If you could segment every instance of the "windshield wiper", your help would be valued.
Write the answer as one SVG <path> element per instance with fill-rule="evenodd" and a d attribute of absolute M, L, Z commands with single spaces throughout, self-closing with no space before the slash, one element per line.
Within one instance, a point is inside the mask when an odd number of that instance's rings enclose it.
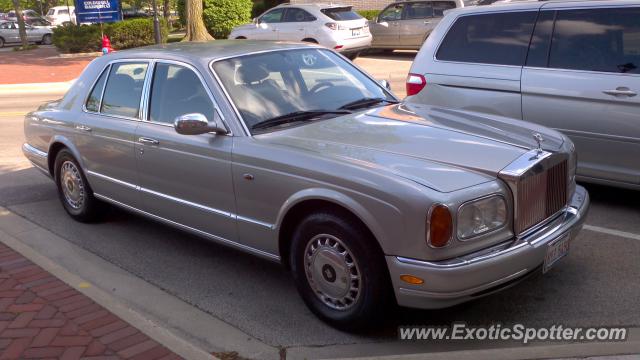
<path fill-rule="evenodd" d="M 382 102 L 385 102 L 393 104 L 399 103 L 397 101 L 384 98 L 361 98 L 363 99 L 356 100 L 348 103 L 340 107 L 339 109 L 349 109 L 351 110 L 369 106 L 378 104 Z"/>
<path fill-rule="evenodd" d="M 260 122 L 256 124 L 251 127 L 252 130 L 265 129 L 271 127 L 294 122 L 304 121 L 308 121 L 312 119 L 323 115 L 334 114 L 339 115 L 352 113 L 347 110 L 304 110 L 302 111 L 297 111 L 290 113 L 282 115 Z"/>

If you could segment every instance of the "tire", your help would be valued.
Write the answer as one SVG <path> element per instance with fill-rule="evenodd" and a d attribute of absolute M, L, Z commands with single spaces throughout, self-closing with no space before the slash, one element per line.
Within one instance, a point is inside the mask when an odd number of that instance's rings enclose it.
<path fill-rule="evenodd" d="M 353 52 L 355 53 L 350 53 L 346 55 L 347 58 L 352 61 L 359 57 L 360 56 L 360 52 Z"/>
<path fill-rule="evenodd" d="M 382 252 L 364 226 L 354 221 L 350 221 L 351 216 L 327 212 L 320 212 L 306 217 L 298 226 L 293 235 L 290 262 L 295 283 L 302 298 L 312 312 L 330 325 L 343 330 L 360 330 L 380 322 L 385 318 L 381 316 L 391 303 L 392 295 L 387 268 Z M 350 276 L 351 280 L 345 281 Z"/>
<path fill-rule="evenodd" d="M 234 38 L 237 40 L 246 40 L 247 38 L 243 36 L 239 36 L 239 37 Z"/>
<path fill-rule="evenodd" d="M 47 45 L 51 45 L 52 41 L 52 37 L 51 34 L 45 34 L 42 39 L 42 44 Z"/>
<path fill-rule="evenodd" d="M 92 222 L 99 219 L 103 209 L 102 204 L 94 197 L 93 193 L 81 168 L 77 161 L 68 149 L 62 149 L 57 154 L 54 167 L 54 177 L 58 190 L 58 194 L 61 202 L 66 212 L 74 219 L 81 222 Z"/>
<path fill-rule="evenodd" d="M 0 38 L 0 48 L 3 48 L 5 44 L 5 40 L 1 37 Z"/>
<path fill-rule="evenodd" d="M 315 44 L 319 44 L 318 41 L 312 38 L 306 38 L 301 41 L 303 42 L 311 43 Z"/>

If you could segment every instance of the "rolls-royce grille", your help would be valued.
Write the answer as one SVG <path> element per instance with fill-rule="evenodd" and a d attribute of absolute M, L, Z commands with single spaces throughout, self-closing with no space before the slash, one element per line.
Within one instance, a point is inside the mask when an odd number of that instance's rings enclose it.
<path fill-rule="evenodd" d="M 517 189 L 515 229 L 516 234 L 519 234 L 553 215 L 563 208 L 567 202 L 567 161 L 565 160 L 547 169 L 547 171 L 526 177 L 520 180 L 517 185 Z"/>

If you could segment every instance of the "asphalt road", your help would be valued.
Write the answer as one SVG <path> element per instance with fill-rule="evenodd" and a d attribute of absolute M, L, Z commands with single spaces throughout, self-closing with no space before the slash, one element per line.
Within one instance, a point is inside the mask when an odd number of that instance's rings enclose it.
<path fill-rule="evenodd" d="M 640 297 L 640 193 L 604 187 L 588 186 L 592 199 L 592 207 L 587 222 L 588 226 L 572 245 L 570 255 L 548 274 L 534 277 L 506 291 L 453 308 L 435 311 L 392 309 L 380 316 L 389 319 L 389 324 L 363 334 L 348 334 L 329 327 L 315 318 L 306 308 L 298 296 L 291 278 L 280 266 L 198 238 L 116 209 L 111 210 L 103 222 L 89 225 L 72 221 L 59 204 L 53 183 L 27 164 L 20 154 L 20 147 L 23 141 L 21 112 L 35 108 L 43 101 L 58 98 L 59 94 L 31 96 L 0 96 L 0 204 L 79 246 L 257 338 L 268 344 L 285 347 L 396 342 L 397 325 L 447 325 L 456 320 L 479 326 L 494 323 L 510 324 L 521 323 L 527 326 L 549 326 L 553 324 L 568 326 L 615 326 L 640 327 L 639 301 Z M 496 346 L 487 342 L 475 342 L 466 346 L 480 348 Z M 425 342 L 423 350 L 429 351 L 434 345 Z M 614 236 L 611 231 L 624 232 Z"/>

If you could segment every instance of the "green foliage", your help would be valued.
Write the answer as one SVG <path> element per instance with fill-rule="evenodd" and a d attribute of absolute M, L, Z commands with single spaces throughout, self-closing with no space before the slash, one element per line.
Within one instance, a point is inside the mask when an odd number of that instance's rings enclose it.
<path fill-rule="evenodd" d="M 68 24 L 70 25 L 60 26 L 53 29 L 53 35 L 52 40 L 57 49 L 64 53 L 68 53 L 91 52 L 100 51 L 101 45 L 101 38 L 100 27 L 97 25 L 87 25 L 79 26 Z"/>
<path fill-rule="evenodd" d="M 13 47 L 13 51 L 25 51 L 34 49 L 38 48 L 38 45 L 34 44 L 30 44 L 25 47 L 21 46 L 17 46 Z"/>
<path fill-rule="evenodd" d="M 380 12 L 380 10 L 360 10 L 356 12 L 368 20 L 374 20 L 374 18 L 378 16 Z"/>
<path fill-rule="evenodd" d="M 153 19 L 133 19 L 107 24 L 103 24 L 103 31 L 110 38 L 112 46 L 115 50 L 121 50 L 129 48 L 154 44 L 153 23 Z M 73 25 L 61 26 L 53 29 L 53 43 L 62 53 L 95 52 L 101 50 L 101 32 L 99 24 L 77 26 Z M 161 19 L 160 25 L 163 42 L 167 42 L 168 32 L 168 28 L 164 19 Z"/>
<path fill-rule="evenodd" d="M 153 18 L 138 18 L 112 23 L 105 27 L 105 33 L 110 39 L 113 48 L 119 50 L 136 47 L 154 44 Z M 162 41 L 166 43 L 168 35 L 168 28 L 164 18 L 160 20 L 161 37 Z"/>
<path fill-rule="evenodd" d="M 252 18 L 252 13 L 253 4 L 252 0 L 204 0 L 203 5 L 203 16 L 205 25 L 209 33 L 216 38 L 221 39 L 228 36 L 233 27 L 250 22 Z"/>

